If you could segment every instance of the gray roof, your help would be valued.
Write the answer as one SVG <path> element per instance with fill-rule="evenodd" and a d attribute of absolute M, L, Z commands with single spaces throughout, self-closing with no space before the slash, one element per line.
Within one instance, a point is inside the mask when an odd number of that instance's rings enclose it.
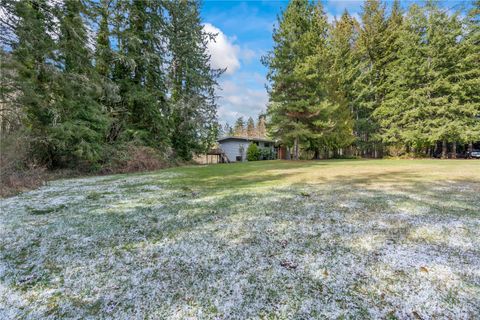
<path fill-rule="evenodd" d="M 220 142 L 229 140 L 248 141 L 254 141 L 265 142 L 274 143 L 274 141 L 269 139 L 253 137 L 249 137 L 231 136 L 228 136 L 220 138 L 216 141 Z"/>

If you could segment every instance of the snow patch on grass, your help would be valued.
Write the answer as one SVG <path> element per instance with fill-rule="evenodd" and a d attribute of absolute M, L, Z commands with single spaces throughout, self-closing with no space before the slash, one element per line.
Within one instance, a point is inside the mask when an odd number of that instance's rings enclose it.
<path fill-rule="evenodd" d="M 40 189 L 2 200 L 0 219 L 0 319 L 77 318 L 129 319 L 134 318 L 339 318 L 433 318 L 472 319 L 480 316 L 480 216 L 467 204 L 480 202 L 477 183 L 463 184 L 460 195 L 458 185 L 442 186 L 442 195 L 436 193 L 437 185 L 405 188 L 396 192 L 394 187 L 355 189 L 347 182 L 328 185 L 255 186 L 244 189 L 182 185 L 183 173 L 165 172 L 129 176 L 125 175 L 56 181 Z"/>

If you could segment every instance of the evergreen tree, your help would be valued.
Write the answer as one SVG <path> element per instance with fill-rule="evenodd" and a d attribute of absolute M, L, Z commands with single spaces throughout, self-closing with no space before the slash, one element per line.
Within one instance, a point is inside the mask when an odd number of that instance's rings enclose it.
<path fill-rule="evenodd" d="M 232 136 L 233 134 L 233 129 L 228 122 L 226 122 L 223 128 L 223 135 L 226 136 Z"/>
<path fill-rule="evenodd" d="M 458 39 L 461 37 L 461 25 L 456 14 L 450 16 L 446 11 L 442 10 L 433 2 L 428 2 L 426 8 L 428 11 L 427 17 L 428 21 L 428 26 L 426 34 L 427 48 L 427 70 L 428 84 L 425 92 L 428 102 L 422 113 L 424 120 L 422 124 L 426 130 L 428 137 L 428 141 L 431 145 L 437 141 L 453 142 L 453 155 L 455 158 L 456 150 L 456 142 L 462 138 L 463 125 L 465 121 L 471 119 L 475 114 L 473 109 L 467 110 L 465 105 L 462 105 L 457 95 L 458 87 L 458 83 L 459 45 Z M 445 158 L 446 148 L 442 151 Z"/>
<path fill-rule="evenodd" d="M 331 67 L 332 78 L 338 87 L 338 89 L 349 103 L 349 107 L 352 113 L 354 112 L 354 99 L 355 99 L 353 83 L 358 76 L 357 60 L 355 55 L 356 43 L 358 36 L 359 26 L 358 22 L 345 11 L 342 15 L 339 21 L 335 21 L 330 34 L 330 48 L 332 56 L 332 69 Z"/>
<path fill-rule="evenodd" d="M 110 39 L 111 35 L 110 28 L 112 24 L 112 19 L 111 15 L 114 5 L 113 0 L 102 0 L 97 3 L 93 3 L 90 9 L 93 21 L 98 21 L 98 27 L 94 55 L 95 67 L 101 86 L 101 93 L 98 101 L 103 105 L 110 119 L 110 125 L 107 136 L 107 142 L 114 143 L 118 139 L 123 127 L 124 123 L 122 123 L 124 112 L 121 108 L 119 92 L 119 86 L 113 81 L 113 77 L 116 57 L 116 53 L 111 46 Z"/>
<path fill-rule="evenodd" d="M 455 89 L 457 95 L 460 103 L 464 109 L 463 112 L 464 115 L 462 124 L 461 137 L 460 141 L 468 144 L 469 151 L 471 151 L 473 142 L 480 140 L 480 89 L 480 66 L 480 0 L 476 0 L 463 21 L 465 33 L 460 46 L 459 54 L 461 58 L 458 63 L 458 84 Z"/>
<path fill-rule="evenodd" d="M 334 112 L 333 118 L 335 119 L 336 125 L 332 135 L 321 143 L 322 149 L 336 149 L 345 147 L 349 145 L 353 142 L 353 121 L 352 117 L 354 109 L 354 103 L 355 99 L 354 90 L 354 81 L 358 75 L 357 61 L 355 55 L 356 43 L 359 27 L 358 22 L 354 19 L 345 11 L 339 20 L 335 21 L 331 29 L 329 43 L 329 48 L 331 55 L 331 67 L 329 73 L 329 85 L 331 93 L 331 98 L 338 103 L 338 107 Z M 318 156 L 320 150 L 316 150 L 316 156 Z"/>
<path fill-rule="evenodd" d="M 252 117 L 249 117 L 247 121 L 247 123 L 246 132 L 248 137 L 254 137 L 256 135 L 255 130 L 255 125 L 254 121 Z"/>
<path fill-rule="evenodd" d="M 86 27 L 82 17 L 85 12 L 85 8 L 80 1 L 71 1 L 63 3 L 53 3 L 46 1 L 23 1 L 7 7 L 13 9 L 10 13 L 18 18 L 13 30 L 18 40 L 12 44 L 12 58 L 17 92 L 17 103 L 22 106 L 25 117 L 25 128 L 28 128 L 31 138 L 33 155 L 36 160 L 51 167 L 58 166 L 72 165 L 79 162 L 93 164 L 100 160 L 103 140 L 107 119 L 100 105 L 96 102 L 98 86 L 91 62 L 91 56 L 88 46 Z M 52 35 L 59 36 L 53 40 Z"/>
<path fill-rule="evenodd" d="M 406 57 L 400 55 L 409 55 L 408 51 L 412 51 L 416 49 L 409 47 L 421 44 L 416 41 L 419 39 L 409 39 L 409 33 L 408 26 L 403 25 L 402 13 L 399 2 L 395 1 L 392 6 L 391 13 L 387 21 L 385 44 L 385 54 L 383 60 L 385 66 L 386 76 L 382 85 L 382 90 L 385 95 L 380 105 L 374 110 L 373 115 L 380 125 L 380 136 L 384 144 L 395 147 L 395 150 L 401 150 L 405 144 L 403 140 L 398 137 L 400 126 L 404 125 L 403 121 L 392 116 L 395 114 L 400 117 L 403 112 L 396 99 L 400 94 L 404 99 L 408 93 L 400 93 L 407 88 L 402 84 L 403 79 L 402 72 L 407 72 L 409 75 L 416 76 L 410 72 L 413 70 L 403 70 L 402 64 L 406 59 L 411 58 L 410 63 L 414 62 L 416 66 L 422 61 L 422 57 L 417 55 Z M 415 36 L 419 30 L 415 30 L 411 36 Z M 414 41 L 407 44 L 410 40 Z M 403 48 L 404 52 L 400 53 Z M 409 64 L 404 67 L 408 68 Z M 421 52 L 421 50 L 415 53 Z"/>
<path fill-rule="evenodd" d="M 220 134 L 265 137 L 266 115 L 260 115 L 256 125 L 253 119 L 238 118 L 233 129 L 227 123 L 223 129 L 217 123 L 215 90 L 221 70 L 211 69 L 207 45 L 216 36 L 206 32 L 201 24 L 198 1 L 188 1 L 101 0 L 91 1 L 3 0 L 1 17 L 2 97 L 1 130 L 17 130 L 21 124 L 30 137 L 33 159 L 53 167 L 83 164 L 91 167 L 102 162 L 106 150 L 113 150 L 133 141 L 137 144 L 150 146 L 187 160 L 194 154 L 206 151 Z M 268 68 L 269 89 L 268 132 L 288 148 L 294 146 L 294 158 L 298 160 L 300 148 L 329 156 L 352 143 L 352 132 L 356 137 L 354 145 L 361 155 L 380 156 L 384 145 L 429 154 L 441 141 L 443 157 L 447 152 L 447 145 L 452 145 L 453 155 L 457 143 L 473 145 L 480 137 L 480 59 L 479 0 L 475 1 L 468 15 L 451 14 L 431 0 L 423 7 L 413 4 L 404 16 L 398 1 L 393 2 L 389 16 L 381 0 L 366 0 L 360 24 L 346 12 L 330 26 L 320 3 L 303 0 L 293 0 L 279 18 L 273 37 L 275 47 L 262 61 Z M 96 40 L 90 42 L 88 30 L 96 30 Z M 9 120 L 4 121 L 7 108 Z"/>
<path fill-rule="evenodd" d="M 238 117 L 233 128 L 234 136 L 245 136 L 246 134 L 246 130 L 244 121 L 243 117 Z"/>
<path fill-rule="evenodd" d="M 270 128 L 272 135 L 279 137 L 287 145 L 293 144 L 295 161 L 299 158 L 299 143 L 311 144 L 321 138 L 326 130 L 330 130 L 333 124 L 328 117 L 328 113 L 331 108 L 331 104 L 327 99 L 328 94 L 325 85 L 327 64 L 328 60 L 326 46 L 327 25 L 326 17 L 320 4 L 315 5 L 307 1 L 291 1 L 279 21 L 279 27 L 274 32 L 273 37 L 275 44 L 274 49 L 264 59 L 264 63 L 269 69 L 268 78 L 272 84 L 269 91 L 270 101 L 268 112 L 271 121 Z"/>
<path fill-rule="evenodd" d="M 413 5 L 406 16 L 405 24 L 397 40 L 398 54 L 398 59 L 392 63 L 392 70 L 389 76 L 391 87 L 381 107 L 376 110 L 376 116 L 382 127 L 382 137 L 386 143 L 406 145 L 407 149 L 413 150 L 417 152 L 430 149 L 442 140 L 442 156 L 446 157 L 447 143 L 452 143 L 455 151 L 456 141 L 468 141 L 466 132 L 471 132 L 476 130 L 467 124 L 474 124 L 476 111 L 474 105 L 469 105 L 462 101 L 460 88 L 462 83 L 459 75 L 462 58 L 461 45 L 458 40 L 461 35 L 461 25 L 456 15 L 449 15 L 437 7 L 435 3 L 431 2 L 424 8 Z"/>
<path fill-rule="evenodd" d="M 15 102 L 23 108 L 25 127 L 29 129 L 29 135 L 31 136 L 32 152 L 35 158 L 43 163 L 52 164 L 55 151 L 50 139 L 49 132 L 50 128 L 56 123 L 57 113 L 52 106 L 53 86 L 56 80 L 57 73 L 53 63 L 54 59 L 55 43 L 51 36 L 54 27 L 51 22 L 54 16 L 47 9 L 46 1 L 19 1 L 4 5 L 11 10 L 10 14 L 18 18 L 12 28 L 17 40 L 11 44 L 12 65 L 1 66 L 11 68 L 8 74 L 12 76 L 17 92 Z"/>
<path fill-rule="evenodd" d="M 260 114 L 258 118 L 257 124 L 256 127 L 257 130 L 256 131 L 257 136 L 261 138 L 266 138 L 266 115 L 264 114 Z"/>
<path fill-rule="evenodd" d="M 390 93 L 398 90 L 397 83 L 395 83 L 396 76 L 402 76 L 396 73 L 398 69 L 400 45 L 401 46 L 399 39 L 403 30 L 403 13 L 400 7 L 400 2 L 396 0 L 393 3 L 390 15 L 387 20 L 386 35 L 384 40 L 385 50 L 382 62 L 384 64 L 385 74 L 386 74 L 383 81 L 380 85 L 384 96 L 380 104 L 373 112 L 374 119 L 380 124 L 379 135 L 383 143 L 388 145 L 391 141 L 389 141 L 389 135 L 381 124 L 385 120 L 381 116 L 377 118 L 377 115 L 381 115 L 384 105 L 387 101 Z M 396 143 L 394 150 L 401 150 L 401 144 Z"/>
<path fill-rule="evenodd" d="M 57 8 L 60 24 L 60 36 L 58 42 L 58 57 L 61 67 L 56 84 L 55 92 L 57 96 L 52 106 L 56 113 L 55 123 L 49 127 L 50 140 L 55 150 L 57 165 L 70 165 L 75 164 L 75 160 L 94 162 L 100 160 L 108 119 L 98 101 L 100 83 L 92 64 L 92 55 L 88 47 L 88 41 L 86 27 L 82 17 L 85 12 L 85 8 L 81 1 L 67 1 Z"/>
<path fill-rule="evenodd" d="M 111 78 L 113 52 L 110 45 L 110 32 L 109 28 L 110 18 L 110 13 L 112 0 L 101 0 L 98 5 L 96 9 L 96 14 L 97 14 L 95 18 L 99 19 L 95 51 L 95 66 L 99 75 L 106 78 Z"/>
<path fill-rule="evenodd" d="M 152 1 L 133 0 L 129 2 L 120 1 L 116 2 L 114 8 L 114 18 L 112 22 L 113 36 L 118 46 L 112 78 L 119 87 L 120 100 L 115 109 L 122 127 L 123 137 L 129 140 L 136 139 L 150 146 L 162 149 L 168 146 L 170 142 L 168 137 L 169 125 L 167 116 L 166 89 L 166 81 L 163 67 L 165 62 L 165 45 L 164 40 L 160 33 L 164 25 L 164 13 L 161 3 Z"/>
<path fill-rule="evenodd" d="M 391 66 L 392 70 L 388 77 L 391 87 L 381 105 L 375 112 L 375 116 L 379 121 L 382 128 L 382 138 L 385 143 L 398 146 L 405 145 L 407 150 L 418 148 L 427 143 L 428 136 L 422 123 L 424 119 L 423 110 L 429 105 L 428 96 L 425 90 L 428 83 L 428 61 L 426 37 L 427 21 L 425 10 L 417 5 L 411 5 L 398 38 L 398 58 Z"/>
<path fill-rule="evenodd" d="M 214 133 L 217 123 L 215 88 L 217 84 L 216 80 L 223 71 L 212 69 L 210 65 L 210 57 L 207 51 L 207 43 L 214 39 L 215 35 L 205 32 L 201 23 L 198 2 L 194 1 L 166 2 L 169 18 L 165 33 L 168 39 L 168 46 L 171 59 L 169 66 L 169 76 L 171 96 L 171 112 L 172 124 L 171 139 L 173 147 L 181 158 L 189 160 L 194 152 L 202 152 L 212 145 L 216 137 Z"/>
<path fill-rule="evenodd" d="M 385 94 L 383 84 L 386 78 L 385 61 L 387 29 L 388 24 L 385 13 L 385 5 L 379 0 L 366 0 L 364 4 L 361 16 L 362 22 L 357 44 L 358 63 L 358 77 L 356 77 L 354 85 L 356 98 L 354 102 L 355 131 L 357 138 L 356 145 L 362 155 L 377 157 L 381 148 L 379 142 L 378 131 L 379 127 L 372 115 L 375 110 L 383 101 Z"/>

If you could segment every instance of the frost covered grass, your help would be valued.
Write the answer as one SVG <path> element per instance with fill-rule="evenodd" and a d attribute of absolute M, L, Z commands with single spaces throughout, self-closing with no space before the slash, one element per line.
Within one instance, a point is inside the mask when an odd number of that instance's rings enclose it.
<path fill-rule="evenodd" d="M 1 200 L 0 227 L 0 319 L 80 319 L 91 318 L 124 319 L 167 318 L 171 319 L 306 318 L 471 319 L 480 318 L 480 161 L 372 161 L 264 162 L 177 168 L 145 174 L 122 175 L 55 181 L 39 189 Z"/>

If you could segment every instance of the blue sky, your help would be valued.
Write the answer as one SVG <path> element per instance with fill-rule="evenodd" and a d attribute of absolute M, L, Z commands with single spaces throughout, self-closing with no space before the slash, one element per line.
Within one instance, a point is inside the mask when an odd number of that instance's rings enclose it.
<path fill-rule="evenodd" d="M 252 116 L 255 120 L 259 113 L 265 110 L 268 99 L 265 87 L 266 80 L 265 76 L 267 71 L 260 61 L 261 56 L 267 53 L 273 45 L 272 38 L 272 33 L 277 14 L 287 5 L 287 1 L 204 1 L 202 9 L 202 17 L 207 30 L 218 33 L 217 40 L 212 49 L 212 63 L 217 67 L 226 67 L 227 70 L 220 80 L 220 87 L 223 89 L 218 92 L 221 97 L 219 101 L 219 119 L 223 124 L 226 120 L 231 124 L 240 116 L 247 117 Z"/>
<path fill-rule="evenodd" d="M 259 113 L 265 111 L 268 98 L 265 88 L 267 71 L 260 61 L 261 56 L 267 53 L 273 47 L 272 33 L 276 18 L 287 5 L 288 1 L 204 1 L 202 8 L 202 19 L 207 30 L 218 34 L 215 44 L 210 42 L 210 51 L 212 55 L 212 66 L 217 67 L 227 68 L 225 74 L 221 76 L 219 83 L 222 90 L 217 91 L 220 96 L 218 113 L 220 122 L 233 124 L 236 118 L 242 116 L 246 119 L 251 115 L 255 120 Z M 339 17 L 346 8 L 354 16 L 358 18 L 361 12 L 363 0 L 331 0 L 322 2 L 329 20 Z M 459 0 L 443 1 L 441 6 L 454 7 L 463 1 Z M 402 1 L 402 7 L 408 6 L 413 1 Z"/>
<path fill-rule="evenodd" d="M 228 68 L 220 80 L 219 118 L 221 123 L 229 122 L 231 124 L 240 116 L 247 118 L 251 115 L 255 120 L 261 112 L 265 111 L 268 100 L 267 93 L 265 89 L 267 69 L 260 62 L 261 56 L 266 54 L 273 46 L 272 33 L 277 17 L 287 5 L 289 1 L 204 1 L 202 8 L 202 19 L 206 25 L 206 29 L 212 32 L 218 33 L 216 43 L 211 43 L 212 62 L 215 67 Z M 353 14 L 357 14 L 361 11 L 362 0 L 348 0 L 344 1 L 324 1 L 325 10 L 330 19 L 341 14 L 346 7 Z"/>

